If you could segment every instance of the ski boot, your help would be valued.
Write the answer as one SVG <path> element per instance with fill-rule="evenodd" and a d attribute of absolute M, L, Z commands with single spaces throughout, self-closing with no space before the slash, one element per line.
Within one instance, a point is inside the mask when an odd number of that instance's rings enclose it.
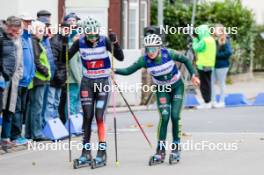
<path fill-rule="evenodd" d="M 107 155 L 106 152 L 106 144 L 105 142 L 101 142 L 100 141 L 99 146 L 96 158 L 94 159 L 93 160 L 91 164 L 91 168 L 93 169 L 98 168 L 104 166 L 106 166 Z"/>
<path fill-rule="evenodd" d="M 149 166 L 155 165 L 159 164 L 164 163 L 165 155 L 166 157 L 166 152 L 165 147 L 164 147 L 159 144 L 156 151 L 156 154 L 150 157 L 149 164 Z"/>
<path fill-rule="evenodd" d="M 92 162 L 92 158 L 91 151 L 92 150 L 83 148 L 82 153 L 80 157 L 81 158 L 75 159 L 73 161 L 73 168 L 76 169 L 83 167 L 85 167 L 90 166 Z"/>
<path fill-rule="evenodd" d="M 181 152 L 180 147 L 178 143 L 174 144 L 176 145 L 174 149 L 172 150 L 170 155 L 169 158 L 169 164 L 171 164 L 171 165 L 179 162 L 180 160 L 180 150 Z"/>

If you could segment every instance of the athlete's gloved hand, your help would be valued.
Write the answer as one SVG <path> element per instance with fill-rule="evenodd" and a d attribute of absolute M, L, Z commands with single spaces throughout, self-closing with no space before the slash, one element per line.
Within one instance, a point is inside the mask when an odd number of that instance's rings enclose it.
<path fill-rule="evenodd" d="M 197 87 L 201 86 L 200 85 L 200 79 L 194 75 L 191 80 L 193 85 Z"/>
<path fill-rule="evenodd" d="M 78 34 L 76 35 L 72 38 L 73 42 L 77 41 L 80 37 L 80 35 Z"/>
<path fill-rule="evenodd" d="M 109 37 L 110 41 L 114 44 L 118 42 L 117 40 L 117 36 L 116 33 L 112 32 L 109 32 Z"/>
<path fill-rule="evenodd" d="M 114 68 L 112 68 L 111 73 L 111 78 L 114 79 L 115 79 L 115 73 L 116 69 Z"/>
<path fill-rule="evenodd" d="M 67 45 L 68 43 L 68 36 L 62 36 L 62 41 L 63 45 Z"/>

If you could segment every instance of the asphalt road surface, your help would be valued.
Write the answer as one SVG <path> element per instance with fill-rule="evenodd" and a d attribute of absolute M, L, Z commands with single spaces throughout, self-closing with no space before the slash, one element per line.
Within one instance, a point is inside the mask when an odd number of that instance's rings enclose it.
<path fill-rule="evenodd" d="M 154 153 L 156 140 L 156 127 L 158 122 L 159 116 L 156 111 L 143 111 L 135 112 L 154 146 L 151 150 L 131 116 L 128 112 L 117 114 L 118 134 L 118 154 L 120 165 L 116 167 L 115 160 L 113 125 L 113 114 L 107 114 L 108 144 L 108 166 L 93 170 L 87 167 L 76 170 L 72 169 L 72 163 L 69 163 L 67 150 L 53 150 L 51 146 L 46 146 L 52 142 L 46 143 L 38 143 L 38 151 L 34 151 L 32 146 L 29 150 L 20 151 L 8 154 L 0 155 L 0 171 L 2 175 L 25 174 L 29 175 L 38 174 L 53 175 L 57 174 L 72 175 L 76 174 L 80 175 L 84 174 L 111 175 L 133 175 L 137 174 L 156 175 L 167 174 L 190 175 L 234 175 L 263 174 L 264 150 L 264 107 L 245 107 L 241 108 L 234 108 L 207 110 L 186 110 L 182 113 L 183 133 L 182 142 L 184 146 L 180 163 L 173 165 L 169 165 L 167 155 L 165 163 L 160 165 L 149 167 L 148 164 L 149 157 Z M 80 150 L 73 148 L 72 153 L 74 158 L 80 157 Z M 79 143 L 81 140 L 81 136 L 73 138 L 74 143 Z M 96 133 L 93 134 L 92 142 L 96 144 Z M 171 133 L 168 133 L 168 140 L 171 141 Z M 214 145 L 220 145 L 218 151 Z M 48 151 L 42 150 L 45 145 Z M 67 140 L 59 144 L 63 145 Z M 203 144 L 203 149 L 200 148 Z M 169 127 L 168 131 L 171 131 Z"/>

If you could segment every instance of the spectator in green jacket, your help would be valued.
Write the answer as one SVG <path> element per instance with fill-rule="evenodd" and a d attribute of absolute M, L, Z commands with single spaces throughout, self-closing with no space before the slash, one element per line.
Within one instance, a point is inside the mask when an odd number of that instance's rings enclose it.
<path fill-rule="evenodd" d="M 211 75 L 215 65 L 216 51 L 216 43 L 214 39 L 210 34 L 208 25 L 202 25 L 198 27 L 197 27 L 195 31 L 197 37 L 194 37 L 193 42 L 193 50 L 195 51 L 197 60 L 196 59 L 196 63 L 201 84 L 200 88 L 204 103 L 203 105 L 200 105 L 204 108 L 210 108 L 212 107 L 211 100 Z"/>

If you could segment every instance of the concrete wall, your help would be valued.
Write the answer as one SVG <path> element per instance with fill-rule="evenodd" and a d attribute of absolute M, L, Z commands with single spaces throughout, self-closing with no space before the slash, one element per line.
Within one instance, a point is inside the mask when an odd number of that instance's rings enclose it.
<path fill-rule="evenodd" d="M 255 19 L 257 23 L 258 24 L 262 24 L 263 26 L 264 22 L 264 1 L 262 0 L 242 0 L 243 5 L 250 9 L 252 9 L 255 15 Z"/>
<path fill-rule="evenodd" d="M 120 62 L 116 60 L 114 62 L 114 68 L 123 68 L 128 66 L 134 63 L 141 55 L 141 50 L 124 50 L 125 60 L 122 62 Z M 142 74 L 142 70 L 138 70 L 137 72 L 133 74 L 128 76 L 124 76 L 116 75 L 116 77 L 115 77 L 117 82 L 120 86 L 125 85 L 134 87 L 136 83 L 141 83 Z M 131 92 L 124 92 L 124 95 L 127 100 L 128 100 L 129 104 L 134 105 L 139 105 L 141 100 L 141 91 L 139 90 L 140 91 L 129 93 Z M 117 91 L 116 94 L 117 99 L 116 102 L 117 106 L 125 106 L 125 104 L 120 95 Z M 109 105 L 112 106 L 113 98 L 112 100 L 113 95 L 113 93 L 109 102 Z"/>
<path fill-rule="evenodd" d="M 32 17 L 36 17 L 37 11 L 44 9 L 45 9 L 51 12 L 52 14 L 51 21 L 53 25 L 58 23 L 58 1 L 56 0 L 10 0 L 6 1 L 4 0 L 0 0 L 0 5 L 1 3 L 0 10 L 0 17 L 1 19 L 5 19 L 9 16 L 14 15 L 18 16 L 22 14 L 23 13 L 27 13 L 31 15 Z"/>
<path fill-rule="evenodd" d="M 81 19 L 85 19 L 88 16 L 90 16 L 97 19 L 100 23 L 103 28 L 108 29 L 108 16 L 109 0 L 70 0 L 66 0 L 65 4 L 66 8 L 66 13 L 73 12 L 75 12 Z"/>
<path fill-rule="evenodd" d="M 8 3 L 4 0 L 0 0 L 0 5 L 1 3 L 0 10 L 0 19 L 5 19 L 9 16 L 13 15 L 17 15 L 18 7 L 18 1 L 20 0 L 12 0 L 8 1 L 11 3 Z"/>

